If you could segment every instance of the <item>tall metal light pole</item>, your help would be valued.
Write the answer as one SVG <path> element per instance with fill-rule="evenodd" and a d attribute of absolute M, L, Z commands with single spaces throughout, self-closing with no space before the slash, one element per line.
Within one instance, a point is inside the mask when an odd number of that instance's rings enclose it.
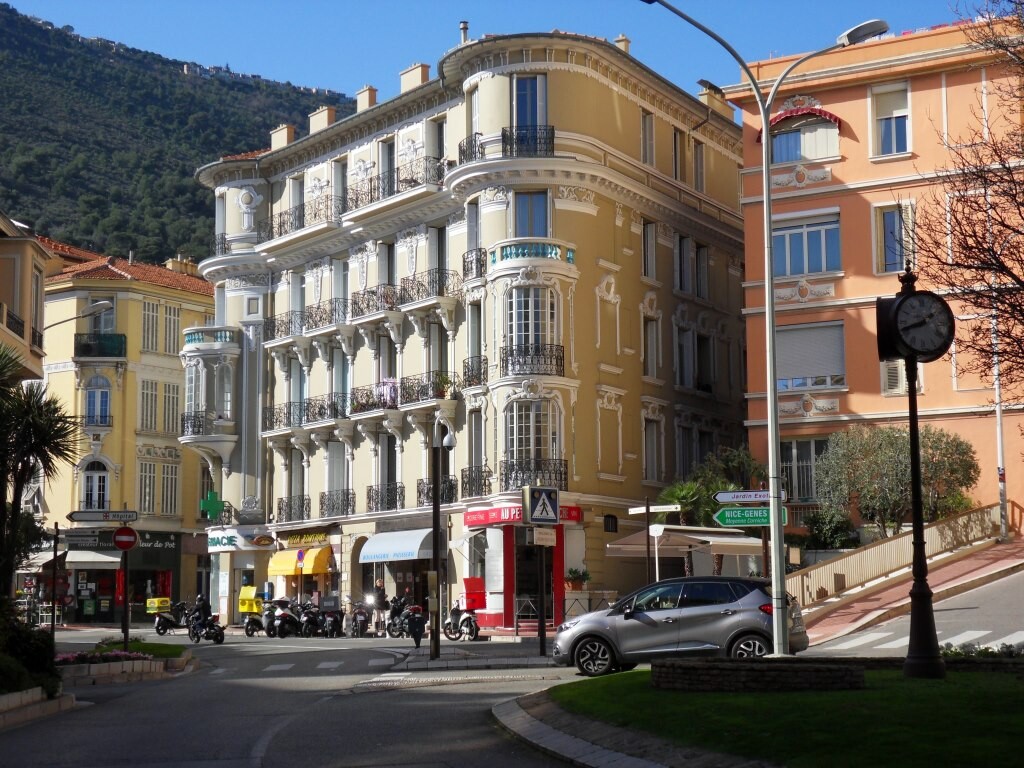
<path fill-rule="evenodd" d="M 432 537 L 431 564 L 433 575 L 433 584 L 429 598 L 431 602 L 430 621 L 430 659 L 434 660 L 440 657 L 441 612 L 440 559 L 441 537 L 440 506 L 441 487 L 440 472 L 442 442 L 439 438 L 438 425 L 435 422 L 431 450 Z M 450 452 L 456 445 L 455 437 L 449 432 L 443 439 L 443 448 Z"/>
<path fill-rule="evenodd" d="M 715 32 L 664 0 L 640 0 L 648 4 L 658 4 L 713 39 L 733 57 L 749 82 L 758 107 L 761 121 L 764 261 L 765 345 L 767 369 L 766 387 L 768 439 L 769 498 L 772 546 L 771 559 L 774 651 L 777 656 L 789 653 L 784 558 L 784 547 L 781 496 L 781 479 L 775 332 L 774 286 L 772 243 L 770 113 L 776 95 L 781 85 L 793 70 L 810 59 L 878 36 L 888 31 L 888 24 L 881 20 L 870 20 L 852 28 L 838 37 L 835 44 L 805 55 L 790 64 L 776 80 L 765 97 L 757 80 L 744 59 L 732 46 Z"/>

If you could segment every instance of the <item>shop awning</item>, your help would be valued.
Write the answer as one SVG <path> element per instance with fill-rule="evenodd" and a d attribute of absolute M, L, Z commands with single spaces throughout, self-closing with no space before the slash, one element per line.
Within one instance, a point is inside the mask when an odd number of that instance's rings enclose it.
<path fill-rule="evenodd" d="M 281 550 L 274 553 L 268 565 L 268 576 L 285 576 L 318 573 L 327 573 L 333 553 L 332 548 L 328 546 Z"/>
<path fill-rule="evenodd" d="M 484 532 L 482 529 L 468 531 L 468 532 L 462 536 L 452 539 L 449 543 L 449 549 L 454 550 L 460 548 L 474 537 Z"/>
<path fill-rule="evenodd" d="M 724 529 L 711 531 L 705 528 L 683 527 L 674 530 L 667 527 L 655 546 L 655 538 L 651 537 L 650 553 L 665 557 L 680 557 L 691 551 L 709 549 L 713 555 L 762 555 L 761 540 L 746 536 L 743 532 L 730 533 Z M 647 530 L 642 530 L 607 544 L 606 548 L 608 556 L 633 557 L 645 557 L 647 552 Z"/>
<path fill-rule="evenodd" d="M 431 557 L 432 553 L 431 541 L 432 528 L 380 533 L 373 535 L 364 545 L 360 554 L 359 562 L 364 563 L 426 559 Z"/>
<path fill-rule="evenodd" d="M 31 554 L 26 562 L 17 569 L 17 573 L 40 573 L 52 566 L 53 554 L 51 550 L 42 552 Z M 58 560 L 64 553 L 58 552 Z"/>
<path fill-rule="evenodd" d="M 97 552 L 82 550 L 73 550 L 68 552 L 65 560 L 66 568 L 70 570 L 117 570 L 121 563 L 121 555 L 103 552 Z"/>

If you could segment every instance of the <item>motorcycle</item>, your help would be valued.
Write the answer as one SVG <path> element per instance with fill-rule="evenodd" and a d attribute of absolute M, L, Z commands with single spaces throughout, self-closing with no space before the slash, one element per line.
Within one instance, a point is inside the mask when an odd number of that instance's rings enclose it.
<path fill-rule="evenodd" d="M 274 607 L 268 603 L 262 605 L 263 613 L 247 613 L 243 628 L 244 632 L 247 637 L 252 637 L 258 633 L 262 632 L 266 632 L 266 624 L 268 613 L 271 625 L 273 623 Z"/>
<path fill-rule="evenodd" d="M 343 622 L 344 612 L 340 610 L 328 610 L 324 616 L 323 627 L 324 635 L 329 638 L 336 638 L 343 635 Z"/>
<path fill-rule="evenodd" d="M 198 644 L 202 639 L 210 640 L 217 644 L 222 644 L 225 639 L 225 635 L 223 627 L 219 623 L 219 614 L 212 614 L 209 619 L 204 622 L 200 617 L 193 612 L 189 629 L 189 638 L 194 644 Z"/>
<path fill-rule="evenodd" d="M 351 623 L 351 631 L 352 637 L 362 637 L 366 635 L 368 626 L 371 620 L 371 613 L 372 609 L 367 606 L 373 605 L 373 599 L 371 595 L 368 600 L 359 601 L 355 603 L 352 610 Z"/>
<path fill-rule="evenodd" d="M 188 618 L 190 611 L 185 601 L 179 601 L 173 605 L 171 611 L 164 611 L 156 613 L 154 624 L 154 628 L 157 634 L 163 636 L 170 630 L 177 629 L 188 629 Z"/>
<path fill-rule="evenodd" d="M 324 629 L 325 617 L 318 607 L 316 607 L 311 603 L 308 602 L 303 605 L 300 617 L 300 633 L 302 637 L 314 637 L 322 634 L 326 635 Z"/>
<path fill-rule="evenodd" d="M 470 611 L 465 611 L 454 605 L 443 625 L 443 631 L 448 640 L 459 640 L 466 636 L 471 641 L 476 640 L 479 634 L 479 626 L 475 614 Z"/>
<path fill-rule="evenodd" d="M 413 605 L 405 599 L 395 596 L 390 603 L 391 607 L 388 622 L 386 626 L 386 632 L 389 637 L 394 638 L 399 638 L 411 636 L 409 624 L 409 618 L 414 609 L 418 609 L 418 606 Z"/>
<path fill-rule="evenodd" d="M 287 605 L 288 600 L 268 600 L 263 603 L 262 628 L 267 637 L 273 638 L 277 636 L 277 631 L 275 622 L 276 612 L 279 604 Z"/>
<path fill-rule="evenodd" d="M 277 637 L 284 638 L 291 634 L 299 635 L 301 631 L 301 624 L 299 616 L 299 609 L 296 601 L 291 601 L 279 600 L 275 612 L 275 628 Z"/>

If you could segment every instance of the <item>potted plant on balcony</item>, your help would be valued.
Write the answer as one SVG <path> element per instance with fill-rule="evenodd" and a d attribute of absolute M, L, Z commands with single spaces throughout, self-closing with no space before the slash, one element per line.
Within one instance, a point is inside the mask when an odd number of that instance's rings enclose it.
<path fill-rule="evenodd" d="M 449 396 L 452 382 L 450 377 L 444 373 L 440 373 L 433 377 L 433 393 L 435 399 L 443 399 Z"/>
<path fill-rule="evenodd" d="M 591 576 L 586 569 L 578 569 L 573 567 L 568 569 L 566 573 L 564 586 L 567 591 L 582 591 L 584 584 L 590 581 Z"/>

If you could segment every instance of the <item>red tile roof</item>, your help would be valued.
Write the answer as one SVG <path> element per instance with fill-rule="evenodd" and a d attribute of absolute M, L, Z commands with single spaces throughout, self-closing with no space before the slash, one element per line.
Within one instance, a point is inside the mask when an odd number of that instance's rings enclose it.
<path fill-rule="evenodd" d="M 205 295 L 214 295 L 214 286 L 202 278 L 176 272 L 163 266 L 134 262 L 110 256 L 67 265 L 60 273 L 46 279 L 47 283 L 57 282 L 70 279 L 123 280 L 134 280 Z"/>
<path fill-rule="evenodd" d="M 36 235 L 36 239 L 45 248 L 67 260 L 78 261 L 88 261 L 104 258 L 103 254 L 95 252 L 58 241 L 40 235 Z"/>
<path fill-rule="evenodd" d="M 266 148 L 243 153 L 231 155 L 225 155 L 220 159 L 225 161 L 234 160 L 239 160 L 252 159 L 261 156 L 270 152 L 271 148 Z"/>

